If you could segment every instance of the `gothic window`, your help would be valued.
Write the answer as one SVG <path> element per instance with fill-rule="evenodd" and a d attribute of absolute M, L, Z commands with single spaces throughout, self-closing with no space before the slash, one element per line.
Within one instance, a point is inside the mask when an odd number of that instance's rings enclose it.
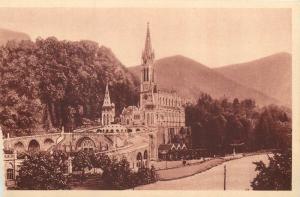
<path fill-rule="evenodd" d="M 14 170 L 10 168 L 8 169 L 7 170 L 7 179 L 10 180 L 14 179 Z"/>
<path fill-rule="evenodd" d="M 136 157 L 137 161 L 137 167 L 140 168 L 142 167 L 142 163 L 143 157 L 140 151 L 137 155 L 137 159 Z"/>
<path fill-rule="evenodd" d="M 149 71 L 147 67 L 146 70 L 146 81 L 149 81 Z"/>

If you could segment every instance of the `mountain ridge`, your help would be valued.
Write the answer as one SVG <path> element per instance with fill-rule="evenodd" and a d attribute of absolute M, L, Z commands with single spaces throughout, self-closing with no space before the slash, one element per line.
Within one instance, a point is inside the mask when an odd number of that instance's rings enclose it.
<path fill-rule="evenodd" d="M 230 99 L 234 99 L 235 97 L 241 99 L 251 98 L 256 100 L 258 104 L 263 105 L 272 103 L 277 104 L 278 102 L 277 100 L 271 97 L 251 88 L 246 87 L 231 79 L 226 77 L 214 70 L 190 58 L 180 55 L 171 56 L 159 59 L 155 62 L 155 70 L 157 77 L 157 82 L 160 88 L 167 89 L 175 89 L 181 97 L 182 96 L 197 99 L 201 93 L 205 92 L 216 98 L 224 97 L 224 96 Z M 134 67 L 127 67 L 135 76 L 139 78 L 139 65 Z"/>
<path fill-rule="evenodd" d="M 30 36 L 28 34 L 21 32 L 11 30 L 3 28 L 0 28 L 0 45 L 4 45 L 10 40 L 20 41 L 23 40 L 30 40 Z"/>
<path fill-rule="evenodd" d="M 292 83 L 291 81 L 292 77 L 292 58 L 291 54 L 284 52 L 280 52 L 261 58 L 243 63 L 234 64 L 220 67 L 213 69 L 223 75 L 236 81 L 245 86 L 250 87 L 254 89 L 262 92 L 275 98 L 279 100 L 281 104 L 291 107 Z"/>

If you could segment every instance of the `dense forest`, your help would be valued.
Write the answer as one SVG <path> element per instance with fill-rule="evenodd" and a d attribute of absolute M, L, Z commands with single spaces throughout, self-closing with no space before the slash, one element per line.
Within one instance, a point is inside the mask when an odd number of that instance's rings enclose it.
<path fill-rule="evenodd" d="M 275 149 L 285 147 L 291 147 L 291 135 L 292 129 L 291 112 L 289 108 L 281 107 L 275 105 L 271 105 L 260 108 L 257 107 L 254 100 L 248 99 L 239 101 L 236 97 L 232 102 L 225 98 L 217 99 L 213 99 L 209 94 L 202 94 L 196 104 L 187 106 L 186 109 L 186 124 L 191 127 L 192 132 L 192 146 L 196 148 L 203 148 L 209 150 L 209 152 L 219 154 L 233 152 L 233 145 L 240 151 L 252 151 L 260 149 Z"/>
<path fill-rule="evenodd" d="M 106 82 L 109 86 L 112 100 L 116 105 L 116 112 L 118 115 L 124 106 L 137 104 L 138 94 L 138 82 L 133 76 L 120 62 L 109 49 L 103 46 L 99 47 L 97 43 L 90 41 L 59 41 L 54 37 L 50 37 L 46 39 L 39 38 L 34 42 L 28 40 L 19 42 L 10 41 L 4 46 L 0 47 L 0 125 L 2 125 L 4 132 L 9 131 L 11 135 L 18 136 L 37 133 L 54 131 L 64 126 L 66 130 L 70 130 L 79 126 L 90 120 L 94 121 L 100 118 Z"/>

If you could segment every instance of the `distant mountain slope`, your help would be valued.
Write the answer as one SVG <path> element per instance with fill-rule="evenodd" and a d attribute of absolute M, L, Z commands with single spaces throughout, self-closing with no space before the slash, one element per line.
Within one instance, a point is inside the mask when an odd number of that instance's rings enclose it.
<path fill-rule="evenodd" d="M 1 29 L 0 27 L 0 45 L 4 45 L 6 44 L 8 40 L 14 40 L 18 41 L 23 40 L 30 40 L 30 38 L 27 34 L 20 32 L 13 31 L 5 29 Z"/>
<path fill-rule="evenodd" d="M 290 107 L 291 106 L 292 86 L 292 81 L 291 83 L 292 75 L 292 70 L 291 55 L 288 53 L 278 53 L 273 55 L 249 62 L 238 64 L 221 67 L 214 69 L 226 77 L 231 79 L 243 85 L 257 90 L 278 100 L 283 104 Z"/>
<path fill-rule="evenodd" d="M 277 101 L 271 97 L 267 96 L 260 92 L 250 88 L 244 86 L 230 79 L 225 77 L 214 70 L 207 67 L 191 59 L 179 55 L 164 58 L 157 60 L 155 64 L 155 70 L 159 87 L 165 89 L 173 89 L 177 91 L 179 95 L 193 99 L 197 99 L 201 92 L 209 93 L 213 97 L 217 98 L 225 96 L 228 98 L 232 99 L 236 97 L 240 99 L 249 98 L 255 99 L 257 103 L 263 105 L 273 103 L 277 103 Z M 139 76 L 140 74 L 140 67 L 136 66 L 134 67 L 129 67 L 129 69 L 134 75 Z"/>

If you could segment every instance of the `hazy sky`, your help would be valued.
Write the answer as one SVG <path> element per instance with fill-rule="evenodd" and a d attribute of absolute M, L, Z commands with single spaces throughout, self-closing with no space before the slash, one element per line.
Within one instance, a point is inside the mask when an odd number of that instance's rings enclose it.
<path fill-rule="evenodd" d="M 155 51 L 156 59 L 163 57 L 179 54 L 192 58 L 210 67 L 214 67 L 248 61 L 282 51 L 291 52 L 291 9 L 251 9 L 217 8 L 205 9 L 199 8 L 195 9 L 165 8 L 158 9 L 150 8 L 124 8 L 120 9 L 112 8 L 38 8 L 0 8 L 0 27 L 27 33 L 33 40 L 39 36 L 43 38 L 54 36 L 59 39 L 76 40 L 86 39 L 95 41 L 112 49 L 121 62 L 127 66 L 140 65 L 141 50 L 143 49 L 146 31 L 146 24 L 149 20 L 153 46 Z"/>

